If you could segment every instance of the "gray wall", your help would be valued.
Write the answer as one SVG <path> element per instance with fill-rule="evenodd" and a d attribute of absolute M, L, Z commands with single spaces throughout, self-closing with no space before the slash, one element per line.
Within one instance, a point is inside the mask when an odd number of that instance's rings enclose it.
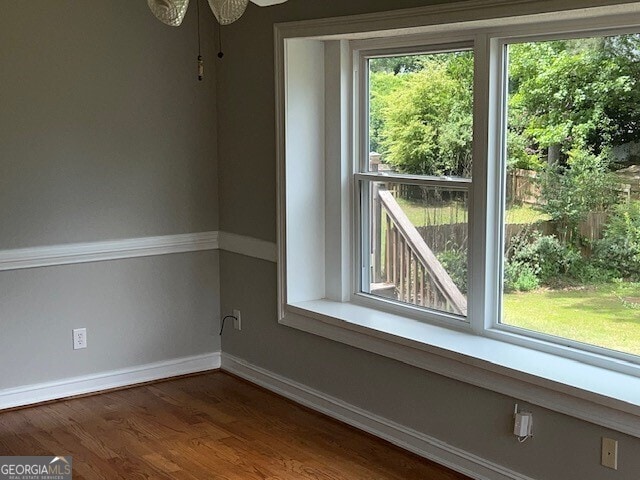
<path fill-rule="evenodd" d="M 276 265 L 222 251 L 220 260 L 222 312 L 242 309 L 243 331 L 225 330 L 222 350 L 257 365 L 420 431 L 485 458 L 541 480 L 637 480 L 640 469 L 640 440 L 537 407 L 531 407 L 535 420 L 535 439 L 519 445 L 510 432 L 514 399 L 455 381 L 388 359 L 280 325 L 276 321 Z M 244 18 L 225 31 L 226 56 L 220 68 L 218 80 L 220 131 L 220 218 L 222 230 L 274 241 L 276 228 L 275 185 L 276 180 L 272 27 L 274 22 L 350 14 L 422 5 L 431 2 L 404 0 L 374 0 L 330 1 L 290 0 L 287 4 L 263 10 L 251 6 Z M 620 464 L 617 472 L 600 467 L 600 438 L 604 435 L 620 440 Z M 595 4 L 598 2 L 571 2 L 575 5 Z"/>
<path fill-rule="evenodd" d="M 203 8 L 203 52 L 207 61 L 206 81 L 196 81 L 196 8 L 190 8 L 182 28 L 166 27 L 153 17 L 144 0 L 45 0 L 23 1 L 1 0 L 0 29 L 0 250 L 59 244 L 218 230 L 215 75 L 212 14 Z M 216 328 L 219 322 L 218 252 L 207 252 L 0 273 L 0 389 L 219 350 Z M 71 328 L 88 327 L 88 350 L 74 352 L 71 348 Z"/>
<path fill-rule="evenodd" d="M 53 0 L 16 1 L 2 0 L 0 23 L 0 229 L 0 249 L 88 241 L 217 230 L 216 119 L 215 84 L 212 14 L 203 8 L 203 40 L 208 72 L 205 82 L 196 81 L 197 42 L 195 8 L 190 8 L 182 28 L 167 27 L 154 18 L 144 0 L 111 0 L 107 1 Z"/>
<path fill-rule="evenodd" d="M 218 252 L 199 252 L 65 266 L 30 269 L 0 274 L 0 297 L 2 334 L 0 338 L 0 389 L 124 368 L 182 357 L 219 351 L 218 320 L 219 301 Z M 88 349 L 72 350 L 72 328 L 87 327 Z"/>

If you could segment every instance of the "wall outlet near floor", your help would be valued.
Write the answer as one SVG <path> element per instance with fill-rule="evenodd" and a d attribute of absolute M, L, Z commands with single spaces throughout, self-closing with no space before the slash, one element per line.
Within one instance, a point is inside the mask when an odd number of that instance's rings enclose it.
<path fill-rule="evenodd" d="M 78 329 L 73 329 L 73 346 L 74 350 L 87 348 L 87 332 L 86 328 L 80 328 Z"/>
<path fill-rule="evenodd" d="M 513 432 L 521 441 L 525 441 L 527 439 L 532 436 L 533 413 L 524 411 L 520 411 L 517 403 L 514 409 L 514 428 Z"/>
<path fill-rule="evenodd" d="M 521 438 L 524 437 L 528 437 L 532 435 L 532 413 L 528 412 L 519 412 L 515 414 L 514 423 L 514 435 L 515 435 Z"/>
<path fill-rule="evenodd" d="M 602 451 L 601 464 L 606 467 L 617 470 L 618 456 L 618 441 L 608 438 L 604 437 L 602 439 Z"/>
<path fill-rule="evenodd" d="M 233 321 L 234 327 L 234 329 L 241 331 L 242 329 L 241 314 L 240 310 L 234 309 L 233 312 L 233 317 L 235 317 Z"/>

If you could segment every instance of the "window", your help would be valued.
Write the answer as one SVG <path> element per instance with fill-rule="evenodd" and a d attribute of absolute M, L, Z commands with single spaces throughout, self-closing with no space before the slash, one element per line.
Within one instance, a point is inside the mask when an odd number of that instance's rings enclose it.
<path fill-rule="evenodd" d="M 635 176 L 640 168 L 640 8 L 637 4 L 517 17 L 510 6 L 501 4 L 503 16 L 476 8 L 461 22 L 452 6 L 432 7 L 409 18 L 399 13 L 383 27 L 367 17 L 355 19 L 353 25 L 343 19 L 276 26 L 279 154 L 279 322 L 474 383 L 489 371 L 517 380 L 501 391 L 522 391 L 516 382 L 542 383 L 535 396 L 536 403 L 548 393 L 549 381 L 564 393 L 585 391 L 581 399 L 611 408 L 611 397 L 640 408 L 640 266 L 640 194 Z M 600 411 L 587 419 L 619 429 L 621 424 Z M 634 413 L 630 433 L 640 435 L 640 417 Z M 455 360 L 440 370 L 442 358 Z M 553 393 L 547 406 L 557 408 Z M 574 410 L 568 402 L 564 413 Z"/>
<path fill-rule="evenodd" d="M 467 282 L 468 203 L 472 161 L 473 52 L 469 49 L 443 48 L 419 54 L 389 54 L 371 52 L 361 56 L 361 70 L 367 73 L 362 91 L 368 92 L 366 114 L 360 118 L 365 132 L 363 153 L 356 178 L 361 204 L 362 251 L 360 256 L 362 276 L 361 293 L 402 303 L 462 320 L 467 318 Z"/>
<path fill-rule="evenodd" d="M 489 179 L 473 181 L 473 43 L 464 47 L 431 46 L 414 49 L 369 50 L 355 48 L 361 74 L 358 95 L 363 103 L 356 120 L 362 133 L 355 183 L 360 203 L 354 218 L 359 224 L 361 282 L 354 291 L 379 301 L 399 303 L 424 311 L 422 318 L 433 321 L 468 321 L 469 197 L 476 182 L 495 208 L 497 218 L 503 218 L 499 241 L 471 259 L 476 264 L 480 255 L 490 270 L 485 251 L 502 244 L 502 254 L 495 252 L 495 269 L 502 272 L 502 285 L 477 284 L 476 292 L 500 291 L 501 312 L 491 312 L 491 321 L 475 318 L 477 330 L 491 328 L 621 358 L 640 354 L 640 220 L 640 189 L 632 187 L 633 172 L 640 168 L 640 107 L 640 34 L 594 35 L 584 33 L 525 41 L 509 38 L 495 39 L 499 46 L 491 52 L 504 67 L 495 80 L 505 88 L 489 92 L 503 107 L 495 119 L 494 134 L 505 147 L 502 153 L 480 155 L 480 161 L 499 165 L 494 191 L 488 192 Z"/>
<path fill-rule="evenodd" d="M 640 192 L 631 172 L 639 172 L 640 108 L 640 34 L 625 34 L 568 36 L 520 42 L 507 41 L 505 46 L 507 90 L 504 101 L 507 107 L 506 124 L 506 209 L 504 213 L 504 288 L 501 325 L 524 334 L 600 351 L 607 350 L 640 356 Z"/>

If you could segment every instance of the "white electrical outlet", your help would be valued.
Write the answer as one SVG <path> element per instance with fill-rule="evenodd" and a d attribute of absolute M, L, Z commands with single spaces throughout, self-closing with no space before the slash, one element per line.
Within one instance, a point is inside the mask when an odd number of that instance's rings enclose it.
<path fill-rule="evenodd" d="M 618 456 L 618 441 L 608 438 L 604 437 L 602 439 L 602 447 L 601 464 L 606 467 L 617 470 Z"/>
<path fill-rule="evenodd" d="M 532 414 L 528 412 L 520 412 L 515 415 L 514 428 L 514 435 L 521 437 L 526 437 L 531 436 L 532 428 Z"/>
<path fill-rule="evenodd" d="M 87 348 L 87 332 L 86 328 L 73 329 L 73 346 L 74 350 Z"/>
<path fill-rule="evenodd" d="M 240 310 L 234 309 L 233 312 L 233 317 L 235 317 L 233 321 L 234 325 L 234 329 L 241 331 L 242 329 L 241 314 Z"/>
<path fill-rule="evenodd" d="M 516 404 L 514 411 L 514 427 L 513 434 L 520 439 L 526 439 L 532 436 L 532 424 L 533 416 L 531 412 L 522 412 L 518 410 L 518 404 Z"/>

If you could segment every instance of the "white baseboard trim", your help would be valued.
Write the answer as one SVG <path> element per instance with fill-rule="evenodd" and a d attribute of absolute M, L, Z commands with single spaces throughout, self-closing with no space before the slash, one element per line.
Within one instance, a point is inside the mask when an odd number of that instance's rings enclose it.
<path fill-rule="evenodd" d="M 381 417 L 331 396 L 251 364 L 234 356 L 222 353 L 222 370 L 235 375 L 276 393 L 293 401 L 364 431 L 400 447 L 458 472 L 479 480 L 534 480 L 528 477 L 450 445 L 430 436 Z"/>
<path fill-rule="evenodd" d="M 215 352 L 153 363 L 89 375 L 69 378 L 56 381 L 0 390 L 0 411 L 4 409 L 29 405 L 37 403 L 107 390 L 115 388 L 130 386 L 141 383 L 221 368 L 221 352 Z"/>
<path fill-rule="evenodd" d="M 207 232 L 116 240 L 83 243 L 79 243 L 6 250 L 0 251 L 0 271 L 73 264 L 140 257 L 218 249 L 218 231 Z"/>

